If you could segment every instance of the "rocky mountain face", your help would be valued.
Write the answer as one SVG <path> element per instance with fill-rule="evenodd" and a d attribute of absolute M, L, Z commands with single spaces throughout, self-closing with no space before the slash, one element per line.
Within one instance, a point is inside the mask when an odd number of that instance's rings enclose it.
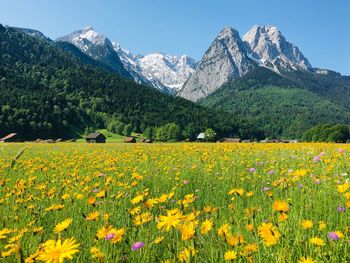
<path fill-rule="evenodd" d="M 277 28 L 273 26 L 260 26 L 256 25 L 244 35 L 243 40 L 247 45 L 251 52 L 251 56 L 265 66 L 277 72 L 300 70 L 312 70 L 312 66 L 298 48 L 287 40 Z"/>
<path fill-rule="evenodd" d="M 225 27 L 216 38 L 205 53 L 195 72 L 188 80 L 178 94 L 180 96 L 193 101 L 196 101 L 207 96 L 213 92 L 219 87 L 231 79 L 241 77 L 256 66 L 254 61 L 248 57 L 248 51 L 246 46 L 240 37 L 238 31 L 229 27 Z"/>
<path fill-rule="evenodd" d="M 131 74 L 127 71 L 125 69 L 117 53 L 116 53 L 110 40 L 101 34 L 96 32 L 92 27 L 88 27 L 74 32 L 67 35 L 63 37 L 58 38 L 57 41 L 62 41 L 69 42 L 73 44 L 77 47 L 83 52 L 88 55 L 92 58 L 105 64 L 123 76 L 128 78 L 132 78 Z"/>
<path fill-rule="evenodd" d="M 230 80 L 236 79 L 242 77 L 247 73 L 259 66 L 265 67 L 277 73 L 282 74 L 286 72 L 303 71 L 313 72 L 313 68 L 306 58 L 296 46 L 289 42 L 275 26 L 254 26 L 250 31 L 245 34 L 242 40 L 236 30 L 229 27 L 224 28 L 210 46 L 199 63 L 196 71 L 188 80 L 178 94 L 180 96 L 193 101 L 197 101 L 208 96 Z"/>
<path fill-rule="evenodd" d="M 66 41 L 72 43 L 85 53 L 97 60 L 104 63 L 113 68 L 116 67 L 119 69 L 121 65 L 125 70 L 137 83 L 155 87 L 165 93 L 174 94 L 182 87 L 184 83 L 191 75 L 194 71 L 197 63 L 191 58 L 187 56 L 172 56 L 161 53 L 157 53 L 146 55 L 136 55 L 127 50 L 122 48 L 117 42 L 111 42 L 108 38 L 97 32 L 91 27 L 87 27 L 83 29 L 76 31 L 64 37 L 59 38 L 58 41 Z"/>

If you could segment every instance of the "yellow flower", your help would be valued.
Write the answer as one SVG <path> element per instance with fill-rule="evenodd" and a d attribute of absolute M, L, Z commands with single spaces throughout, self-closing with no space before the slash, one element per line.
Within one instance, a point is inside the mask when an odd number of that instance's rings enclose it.
<path fill-rule="evenodd" d="M 162 229 L 166 231 L 170 231 L 172 227 L 177 228 L 178 228 L 181 222 L 182 218 L 182 214 L 177 210 L 172 210 L 168 211 L 166 216 L 162 215 L 161 214 L 158 218 L 159 222 L 157 223 L 157 227 L 158 229 Z"/>
<path fill-rule="evenodd" d="M 298 263 L 315 263 L 315 262 L 312 257 L 301 257 L 298 261 Z"/>
<path fill-rule="evenodd" d="M 322 221 L 319 221 L 319 230 L 322 230 L 326 228 L 326 224 Z"/>
<path fill-rule="evenodd" d="M 194 222 L 191 222 L 183 224 L 181 228 L 182 240 L 188 240 L 194 238 L 195 232 L 195 226 Z"/>
<path fill-rule="evenodd" d="M 59 223 L 55 226 L 54 231 L 56 234 L 62 232 L 67 229 L 72 222 L 72 219 L 68 218 L 70 219 L 67 219 Z"/>
<path fill-rule="evenodd" d="M 239 196 L 243 196 L 244 192 L 244 189 L 243 188 L 239 188 L 237 189 L 233 189 L 227 194 L 232 195 L 237 194 Z"/>
<path fill-rule="evenodd" d="M 265 245 L 268 246 L 274 245 L 277 244 L 278 240 L 279 239 L 281 235 L 275 227 L 270 223 L 263 223 L 261 224 L 263 225 L 259 226 L 258 231 L 259 236 L 263 239 Z"/>
<path fill-rule="evenodd" d="M 58 241 L 53 240 L 49 240 L 43 244 L 42 248 L 39 252 L 39 257 L 38 255 L 37 260 L 42 261 L 49 263 L 54 263 L 58 262 L 60 263 L 64 261 L 64 259 L 72 259 L 74 254 L 78 253 L 79 252 L 78 248 L 80 245 L 76 243 L 75 239 L 74 238 L 71 238 L 67 239 L 62 242 L 61 239 L 57 240 Z"/>
<path fill-rule="evenodd" d="M 191 257 L 195 256 L 196 252 L 194 248 L 192 247 L 188 247 L 190 248 L 185 248 L 180 252 L 178 257 L 181 262 L 187 262 Z"/>
<path fill-rule="evenodd" d="M 237 253 L 235 251 L 231 250 L 229 251 L 228 251 L 224 254 L 224 258 L 226 261 L 230 261 L 236 259 L 237 257 Z"/>
<path fill-rule="evenodd" d="M 305 229 L 308 229 L 313 227 L 313 222 L 310 220 L 304 220 L 301 222 L 301 226 Z"/>
<path fill-rule="evenodd" d="M 133 204 L 137 204 L 142 201 L 143 201 L 144 197 L 143 195 L 137 195 L 136 197 L 131 200 L 132 205 Z"/>
<path fill-rule="evenodd" d="M 162 235 L 161 237 L 157 237 L 153 242 L 154 244 L 158 244 L 162 242 L 164 239 L 164 238 Z"/>
<path fill-rule="evenodd" d="M 243 235 L 232 235 L 229 233 L 225 235 L 227 243 L 231 246 L 236 246 L 236 245 L 245 243 L 245 240 Z"/>
<path fill-rule="evenodd" d="M 117 230 L 114 228 L 106 235 L 110 234 L 114 235 L 113 238 L 110 239 L 111 243 L 113 243 L 113 244 L 121 242 L 123 237 L 125 233 L 126 232 L 124 228 L 121 228 Z"/>
<path fill-rule="evenodd" d="M 287 220 L 288 216 L 287 213 L 283 213 L 283 211 L 278 217 L 278 221 L 280 222 L 284 222 L 283 221 Z"/>
<path fill-rule="evenodd" d="M 340 231 L 334 231 L 335 234 L 336 232 L 336 234 L 339 238 L 343 238 L 344 236 L 344 234 Z"/>
<path fill-rule="evenodd" d="M 246 229 L 249 231 L 253 231 L 254 227 L 253 224 L 248 224 L 247 226 L 246 224 Z"/>
<path fill-rule="evenodd" d="M 90 250 L 91 257 L 94 259 L 96 259 L 100 261 L 101 262 L 105 261 L 104 260 L 105 255 L 101 250 L 96 247 L 92 247 Z"/>
<path fill-rule="evenodd" d="M 283 212 L 285 213 L 288 212 L 289 208 L 288 203 L 286 201 L 282 200 L 276 200 L 273 204 L 272 208 L 273 208 L 274 211 Z"/>
<path fill-rule="evenodd" d="M 206 219 L 202 224 L 200 229 L 200 233 L 204 235 L 205 234 L 206 234 L 212 229 L 213 225 L 213 220 L 211 219 Z"/>
<path fill-rule="evenodd" d="M 85 219 L 88 221 L 97 221 L 99 217 L 100 213 L 99 211 L 95 211 L 93 212 L 92 212 L 85 216 L 87 217 Z"/>
<path fill-rule="evenodd" d="M 218 230 L 218 235 L 220 236 L 224 236 L 228 234 L 229 234 L 231 227 L 228 223 L 226 223 L 222 225 Z"/>
<path fill-rule="evenodd" d="M 325 244 L 325 243 L 322 239 L 315 237 L 311 238 L 309 241 L 310 243 L 315 245 L 318 246 L 324 246 Z"/>
<path fill-rule="evenodd" d="M 256 243 L 252 243 L 247 245 L 246 245 L 243 250 L 243 252 L 242 250 L 243 255 L 248 255 L 254 252 L 258 251 L 258 247 Z"/>

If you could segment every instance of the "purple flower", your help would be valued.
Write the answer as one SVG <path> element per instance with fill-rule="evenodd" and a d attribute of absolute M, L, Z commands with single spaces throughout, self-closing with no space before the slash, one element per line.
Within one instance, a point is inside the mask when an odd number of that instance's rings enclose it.
<path fill-rule="evenodd" d="M 337 209 L 338 212 L 344 212 L 345 211 L 345 207 L 343 206 L 338 206 Z"/>
<path fill-rule="evenodd" d="M 183 183 L 185 185 L 187 185 L 189 182 L 186 180 L 184 180 Z"/>
<path fill-rule="evenodd" d="M 321 158 L 320 156 L 316 156 L 313 158 L 313 162 L 318 162 L 322 159 Z"/>
<path fill-rule="evenodd" d="M 315 182 L 316 184 L 320 184 L 321 182 L 321 180 L 320 179 L 316 179 Z"/>
<path fill-rule="evenodd" d="M 272 188 L 266 187 L 265 187 L 261 190 L 266 191 L 268 191 Z"/>
<path fill-rule="evenodd" d="M 257 170 L 254 168 L 250 168 L 249 171 L 251 173 L 253 173 Z"/>
<path fill-rule="evenodd" d="M 105 240 L 110 240 L 114 238 L 115 234 L 113 233 L 109 233 L 105 236 Z"/>
<path fill-rule="evenodd" d="M 302 188 L 303 186 L 300 182 L 298 185 L 298 188 Z"/>
<path fill-rule="evenodd" d="M 97 189 L 93 189 L 92 192 L 95 193 L 99 192 L 99 190 Z"/>
<path fill-rule="evenodd" d="M 274 170 L 270 170 L 268 173 L 271 175 L 275 174 L 274 173 Z"/>
<path fill-rule="evenodd" d="M 105 177 L 106 175 L 102 173 L 101 173 L 97 176 L 101 177 Z"/>
<path fill-rule="evenodd" d="M 328 238 L 332 240 L 336 240 L 335 241 L 339 239 L 339 236 L 334 232 L 329 232 L 328 234 Z"/>
<path fill-rule="evenodd" d="M 144 242 L 136 242 L 131 246 L 131 250 L 136 251 L 134 250 L 138 250 L 144 247 L 145 246 Z"/>

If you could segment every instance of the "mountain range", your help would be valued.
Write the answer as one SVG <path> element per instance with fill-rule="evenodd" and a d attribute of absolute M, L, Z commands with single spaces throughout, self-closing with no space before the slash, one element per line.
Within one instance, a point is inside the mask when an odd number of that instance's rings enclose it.
<path fill-rule="evenodd" d="M 113 68 L 115 65 L 119 68 L 123 67 L 132 77 L 137 83 L 152 86 L 168 94 L 174 94 L 182 87 L 184 83 L 194 71 L 196 67 L 195 60 L 185 55 L 179 56 L 173 56 L 161 53 L 154 53 L 146 55 L 136 55 L 127 50 L 122 48 L 118 42 L 113 42 L 100 33 L 96 32 L 90 25 L 81 30 L 76 31 L 65 36 L 58 38 L 57 41 L 69 42 L 73 44 L 86 54 L 90 56 L 94 59 L 106 64 Z M 115 57 L 119 57 L 118 61 Z"/>
<path fill-rule="evenodd" d="M 255 25 L 241 38 L 237 30 L 231 27 L 225 27 L 212 42 L 199 62 L 185 55 L 179 56 L 168 55 L 160 52 L 146 55 L 133 54 L 118 43 L 110 40 L 102 34 L 97 32 L 91 27 L 86 27 L 52 41 L 40 32 L 32 29 L 12 28 L 61 49 L 77 58 L 83 63 L 121 76 L 144 86 L 148 86 L 172 96 L 182 97 L 203 106 L 227 112 L 236 118 L 263 132 L 265 136 L 274 137 L 286 137 L 293 138 L 300 137 L 303 132 L 317 124 L 324 123 L 349 123 L 350 101 L 350 77 L 341 75 L 333 71 L 326 69 L 314 68 L 298 47 L 287 40 L 277 27 Z"/>

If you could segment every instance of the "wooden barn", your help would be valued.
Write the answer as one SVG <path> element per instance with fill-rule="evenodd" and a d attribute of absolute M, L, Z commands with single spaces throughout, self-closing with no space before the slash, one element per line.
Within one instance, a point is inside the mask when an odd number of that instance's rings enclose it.
<path fill-rule="evenodd" d="M 4 137 L 0 139 L 0 142 L 20 142 L 22 141 L 20 137 L 17 133 L 11 133 L 9 134 Z"/>
<path fill-rule="evenodd" d="M 136 143 L 136 138 L 134 137 L 126 137 L 124 140 L 125 143 Z"/>
<path fill-rule="evenodd" d="M 153 143 L 153 140 L 151 139 L 146 139 L 144 138 L 139 141 L 142 143 Z"/>
<path fill-rule="evenodd" d="M 241 139 L 239 138 L 223 138 L 219 140 L 218 141 L 218 142 L 227 143 L 240 143 L 241 141 Z"/>
<path fill-rule="evenodd" d="M 106 138 L 102 133 L 96 132 L 95 133 L 91 133 L 86 136 L 86 142 L 89 143 L 104 143 L 106 142 Z"/>
<path fill-rule="evenodd" d="M 205 133 L 199 133 L 199 134 L 196 139 L 197 141 L 201 142 L 205 141 Z"/>

